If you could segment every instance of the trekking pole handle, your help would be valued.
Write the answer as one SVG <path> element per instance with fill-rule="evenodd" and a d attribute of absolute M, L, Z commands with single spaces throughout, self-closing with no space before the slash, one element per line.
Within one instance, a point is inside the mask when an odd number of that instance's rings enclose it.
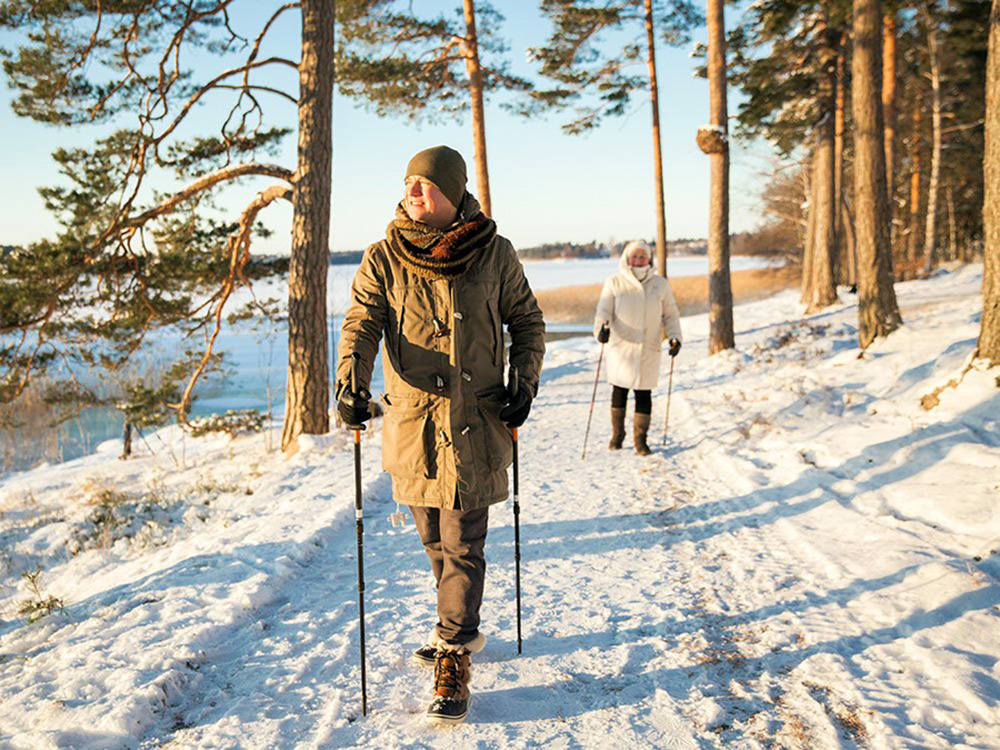
<path fill-rule="evenodd" d="M 352 352 L 351 357 L 351 388 L 354 395 L 358 394 L 358 367 L 360 363 L 361 355 L 357 352 Z"/>

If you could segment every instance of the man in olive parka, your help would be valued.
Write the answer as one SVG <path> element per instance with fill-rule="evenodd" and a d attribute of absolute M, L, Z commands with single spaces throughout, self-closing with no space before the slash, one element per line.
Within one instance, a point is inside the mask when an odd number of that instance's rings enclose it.
<path fill-rule="evenodd" d="M 462 722 L 468 712 L 470 654 L 481 650 L 486 640 L 478 630 L 485 571 L 484 547 L 490 506 L 508 497 L 508 468 L 512 461 L 511 429 L 524 423 L 537 390 L 544 351 L 544 322 L 511 242 L 496 233 L 496 224 L 483 214 L 477 201 L 466 189 L 466 167 L 460 153 L 441 145 L 416 154 L 407 166 L 404 195 L 383 240 L 367 248 L 355 276 L 338 352 L 338 408 L 345 424 L 356 427 L 369 418 L 368 387 L 379 343 L 382 338 L 385 387 L 382 445 L 383 468 L 392 475 L 393 499 L 410 507 L 437 582 L 438 623 L 430 643 L 416 652 L 417 659 L 435 665 L 435 696 L 427 715 L 433 722 Z M 519 388 L 511 395 L 504 381 L 504 325 L 510 335 L 509 362 L 511 373 L 516 369 Z M 351 359 L 358 354 L 358 393 L 351 390 Z"/>

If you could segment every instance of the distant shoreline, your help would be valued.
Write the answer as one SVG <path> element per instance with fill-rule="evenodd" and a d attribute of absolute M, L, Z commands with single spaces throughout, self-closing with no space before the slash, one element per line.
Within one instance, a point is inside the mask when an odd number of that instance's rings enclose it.
<path fill-rule="evenodd" d="M 579 325 L 591 323 L 603 284 L 585 284 L 537 291 L 536 296 L 546 319 L 554 323 Z M 786 265 L 781 267 L 736 271 L 730 273 L 735 304 L 762 299 L 799 284 L 801 269 L 797 266 Z M 708 275 L 674 277 L 669 280 L 682 317 L 708 312 Z"/>

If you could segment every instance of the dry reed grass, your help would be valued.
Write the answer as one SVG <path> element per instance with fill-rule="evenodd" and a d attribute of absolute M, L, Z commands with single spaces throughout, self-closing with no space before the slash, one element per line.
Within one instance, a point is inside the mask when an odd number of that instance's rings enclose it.
<path fill-rule="evenodd" d="M 553 322 L 579 324 L 592 322 L 602 284 L 563 287 L 559 289 L 538 291 L 536 296 L 546 319 Z M 799 285 L 800 271 L 799 266 L 784 266 L 779 268 L 758 269 L 732 272 L 731 278 L 735 304 L 766 298 L 776 293 Z M 670 285 L 682 315 L 690 315 L 706 312 L 708 308 L 708 276 L 692 276 L 671 278 Z"/>

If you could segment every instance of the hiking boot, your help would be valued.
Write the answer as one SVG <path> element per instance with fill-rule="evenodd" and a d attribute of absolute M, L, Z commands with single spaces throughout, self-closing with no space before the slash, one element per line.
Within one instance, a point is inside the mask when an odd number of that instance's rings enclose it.
<path fill-rule="evenodd" d="M 471 676 L 471 662 L 469 650 L 461 645 L 444 644 L 445 647 L 438 650 L 436 657 L 434 683 L 434 696 L 426 714 L 428 722 L 440 724 L 458 724 L 465 720 L 471 700 L 471 694 L 468 687 Z"/>
<path fill-rule="evenodd" d="M 436 663 L 437 646 L 433 644 L 427 644 L 415 650 L 412 655 L 413 659 L 421 665 L 426 666 L 433 667 Z"/>
<path fill-rule="evenodd" d="M 609 450 L 621 450 L 625 434 L 625 408 L 619 408 L 611 407 L 611 414 L 612 435 L 609 445 Z"/>
<path fill-rule="evenodd" d="M 644 414 L 636 413 L 634 416 L 634 444 L 636 453 L 643 456 L 652 454 L 647 442 L 647 437 L 651 418 L 649 414 Z"/>

